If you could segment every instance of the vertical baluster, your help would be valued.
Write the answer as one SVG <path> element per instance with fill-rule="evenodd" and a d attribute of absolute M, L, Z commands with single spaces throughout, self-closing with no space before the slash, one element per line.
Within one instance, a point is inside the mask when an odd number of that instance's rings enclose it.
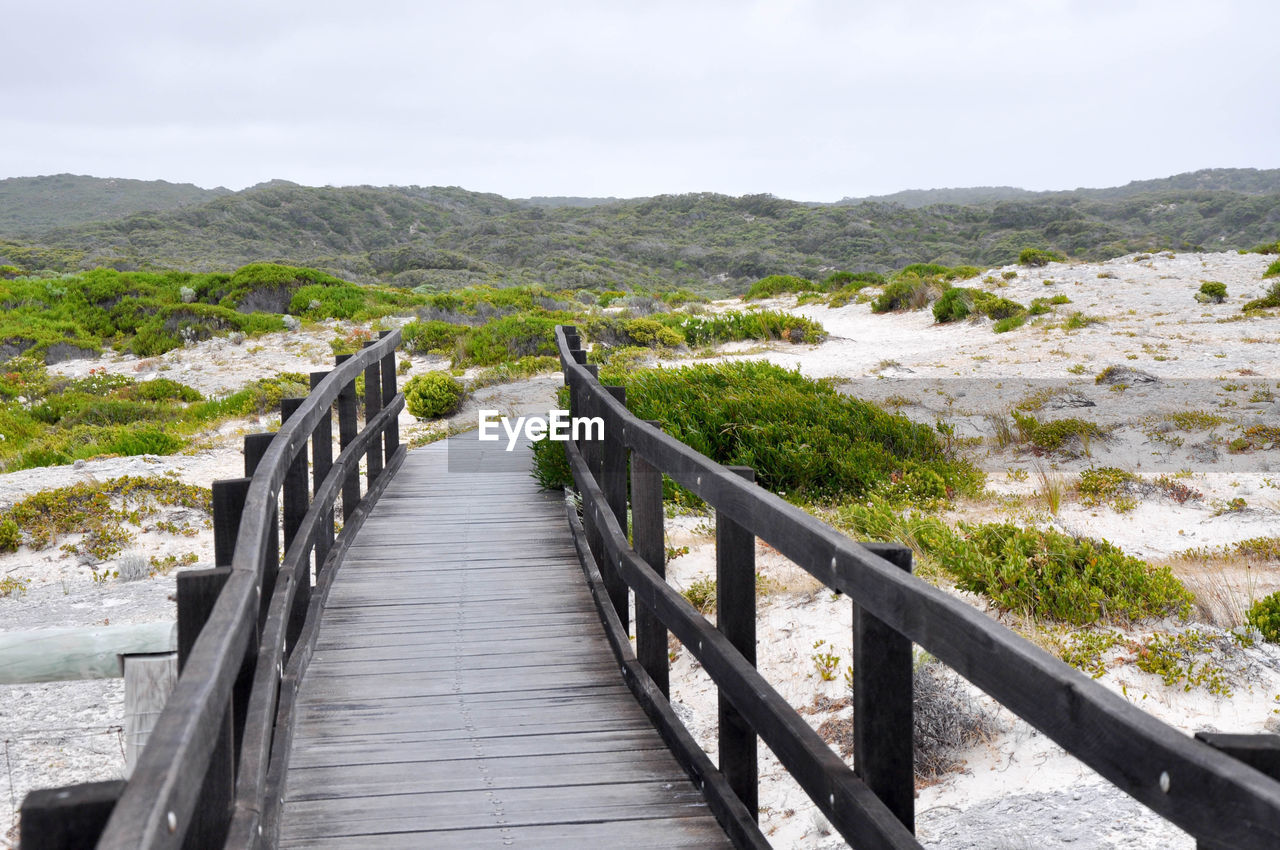
<path fill-rule="evenodd" d="M 853 608 L 853 651 L 854 761 L 855 772 L 907 828 L 914 831 L 913 719 L 913 666 L 911 641 L 854 603 Z M 912 570 L 912 553 L 909 548 L 894 544 L 862 544 L 868 549 L 906 572 Z"/>
<path fill-rule="evenodd" d="M 356 388 L 354 380 L 342 386 L 337 401 L 338 411 L 340 447 L 343 451 L 353 442 L 358 433 Z M 361 499 L 358 469 L 354 465 L 345 477 L 342 490 L 344 524 L 356 509 Z M 352 355 L 339 355 L 335 358 L 338 366 L 349 359 Z"/>
<path fill-rule="evenodd" d="M 625 428 L 619 420 L 612 429 L 608 426 L 614 423 L 613 417 L 606 416 L 605 434 L 600 446 L 600 470 L 599 481 L 606 500 L 625 538 L 628 529 L 627 512 L 627 477 L 628 451 L 625 444 Z M 607 591 L 624 630 L 630 632 L 630 593 L 628 585 L 615 568 L 604 574 Z M 626 396 L 625 388 L 618 386 L 605 386 L 604 390 L 625 405 Z M 599 412 L 605 414 L 603 399 Z"/>
<path fill-rule="evenodd" d="M 397 393 L 397 374 L 395 358 L 395 348 L 388 351 L 381 360 L 381 407 L 389 406 Z M 393 418 L 388 424 L 384 435 L 384 448 L 385 462 L 389 464 L 399 445 L 399 437 L 398 418 Z M 380 338 L 386 338 L 392 331 L 380 331 Z"/>
<path fill-rule="evenodd" d="M 212 485 L 212 497 L 214 529 L 214 562 L 216 567 L 225 568 L 231 567 L 251 478 L 215 480 Z M 233 722 L 235 733 L 235 749 L 238 759 L 252 686 L 252 682 L 259 642 L 259 629 L 252 632 L 243 663 L 232 694 Z M 258 584 L 259 608 L 265 618 L 267 607 L 263 585 Z"/>
<path fill-rule="evenodd" d="M 229 700 L 218 724 L 218 735 L 189 826 L 185 824 L 183 847 L 189 850 L 219 846 L 223 843 L 232 813 L 236 759 L 234 709 Z M 178 665 L 180 675 L 199 635 L 213 609 L 216 599 L 231 573 L 230 567 L 218 567 L 213 569 L 186 571 L 177 574 Z"/>
<path fill-rule="evenodd" d="M 376 360 L 367 365 L 364 372 L 365 388 L 364 400 L 365 404 L 365 422 L 367 427 L 382 408 L 382 394 L 380 374 L 380 362 Z M 383 467 L 382 459 L 383 447 L 377 439 L 370 441 L 366 456 L 368 488 L 372 487 Z M 375 343 L 367 341 L 364 345 L 366 349 Z"/>
<path fill-rule="evenodd" d="M 661 577 L 665 577 L 665 546 L 661 472 L 637 453 L 631 452 L 631 496 L 633 549 Z M 668 633 L 665 626 L 648 607 L 637 603 L 636 608 L 636 654 L 638 660 L 664 696 L 670 696 L 669 679 Z"/>
<path fill-rule="evenodd" d="M 755 539 L 753 533 L 716 510 L 716 546 L 717 628 L 753 667 L 756 663 Z M 721 694 L 718 698 L 719 710 L 719 766 L 730 786 L 754 818 L 758 819 L 758 785 L 757 736 L 745 719 Z M 750 467 L 735 466 L 728 469 L 749 481 L 754 481 L 754 472 Z"/>
<path fill-rule="evenodd" d="M 265 624 L 270 598 L 274 590 L 279 568 L 280 548 L 279 510 L 272 506 L 268 529 L 269 538 L 266 556 L 260 572 L 262 579 L 261 586 L 259 615 L 257 632 L 260 634 Z M 246 435 L 244 445 L 245 470 L 246 476 L 252 477 L 275 435 L 274 432 Z"/>
<path fill-rule="evenodd" d="M 293 544 L 309 506 L 307 445 L 304 443 L 287 466 L 283 487 L 283 504 L 284 546 L 286 553 Z M 300 634 L 310 602 L 311 588 L 310 555 L 299 563 L 297 571 L 292 578 L 296 585 L 293 602 L 286 631 L 286 646 L 290 652 Z M 286 421 L 304 403 L 305 399 L 283 399 L 282 404 L 282 418 Z"/>
<path fill-rule="evenodd" d="M 313 493 L 318 493 L 333 466 L 333 454 L 332 450 L 333 432 L 332 406 L 329 406 L 323 413 L 313 432 L 312 445 Z M 315 548 L 315 560 L 318 577 L 333 543 L 334 535 L 334 513 L 331 508 L 321 520 L 321 527 L 316 537 Z M 310 386 L 313 391 L 329 373 L 325 372 L 310 372 Z"/>

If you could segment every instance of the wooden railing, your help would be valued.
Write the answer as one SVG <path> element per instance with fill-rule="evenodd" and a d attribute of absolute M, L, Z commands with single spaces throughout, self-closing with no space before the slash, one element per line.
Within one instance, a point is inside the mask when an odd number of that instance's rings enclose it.
<path fill-rule="evenodd" d="M 599 576 L 596 594 L 629 684 L 692 774 L 703 782 L 709 803 L 738 846 L 761 846 L 756 830 L 756 736 L 763 740 L 837 830 L 855 847 L 919 847 L 914 837 L 912 743 L 912 643 L 918 644 L 1139 802 L 1200 840 L 1200 847 L 1280 848 L 1280 783 L 1254 768 L 1280 765 L 1274 736 L 1186 736 L 959 600 L 910 575 L 910 550 L 857 542 L 751 482 L 749 470 L 724 468 L 628 412 L 622 388 L 601 386 L 572 326 L 555 330 L 573 415 L 604 419 L 604 440 L 565 443 L 581 504 L 582 557 L 588 577 Z M 754 537 L 760 538 L 853 603 L 854 766 L 848 767 L 755 670 Z M 662 496 L 664 474 L 708 503 L 716 511 L 717 627 L 713 627 L 665 581 Z M 719 689 L 719 771 L 715 770 L 675 719 L 668 706 L 668 630 L 697 658 Z M 636 612 L 634 657 L 626 637 L 631 593 Z"/>
<path fill-rule="evenodd" d="M 374 501 L 404 459 L 396 421 L 405 401 L 396 389 L 395 352 L 401 333 L 393 330 L 354 355 L 340 356 L 334 371 L 311 373 L 312 392 L 304 399 L 284 399 L 280 431 L 245 438 L 245 477 L 213 482 L 215 569 L 178 573 L 178 649 L 180 676 L 128 782 L 100 783 L 34 792 L 23 802 L 20 845 L 26 850 L 94 846 L 116 850 L 274 846 L 297 687 L 310 655 L 319 613 L 334 567 Z M 364 374 L 365 427 L 359 431 L 356 379 Z M 334 507 L 341 491 L 344 527 L 334 540 Z M 341 452 L 333 459 L 332 409 L 336 404 Z M 368 485 L 362 498 L 358 464 L 366 462 Z M 311 581 L 313 554 L 317 580 L 314 594 Z"/>

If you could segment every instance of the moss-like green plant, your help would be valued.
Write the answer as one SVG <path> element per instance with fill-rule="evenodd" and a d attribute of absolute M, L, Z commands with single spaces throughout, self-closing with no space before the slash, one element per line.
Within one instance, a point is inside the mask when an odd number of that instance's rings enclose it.
<path fill-rule="evenodd" d="M 17 550 L 21 543 L 21 534 L 20 529 L 16 521 L 11 518 L 7 518 L 0 522 L 0 552 L 12 552 Z"/>
<path fill-rule="evenodd" d="M 465 389 L 455 378 L 443 372 L 430 372 L 415 377 L 406 382 L 403 389 L 406 407 L 411 414 L 421 420 L 438 418 L 449 415 L 458 409 L 465 394 Z"/>
<path fill-rule="evenodd" d="M 720 463 L 752 466 L 764 488 L 797 497 L 861 496 L 874 491 L 893 492 L 902 497 L 925 501 L 943 499 L 956 492 L 969 492 L 983 477 L 970 463 L 948 456 L 935 430 L 888 413 L 871 404 L 841 395 L 829 382 L 817 381 L 766 362 L 738 362 L 667 369 L 602 371 L 601 382 L 626 386 L 628 405 L 640 419 L 658 420 L 666 432 Z"/>
<path fill-rule="evenodd" d="M 1280 281 L 1273 283 L 1265 295 L 1261 298 L 1249 301 L 1242 308 L 1242 312 L 1247 312 L 1280 307 Z M 1268 277 L 1280 273 L 1280 260 L 1270 268 L 1277 270 L 1273 272 L 1269 269 Z"/>
<path fill-rule="evenodd" d="M 1073 450 L 1077 443 L 1086 454 L 1092 440 L 1104 437 L 1104 432 L 1097 424 L 1076 418 L 1064 418 L 1040 422 L 1033 416 L 1013 411 L 1013 418 L 1023 439 L 1039 449 L 1048 452 Z"/>
<path fill-rule="evenodd" d="M 1018 262 L 1022 265 L 1030 267 L 1042 267 L 1047 265 L 1051 262 L 1064 262 L 1065 256 L 1053 251 L 1033 248 L 1026 248 L 1021 251 L 1019 255 Z"/>
<path fill-rule="evenodd" d="M 742 300 L 754 300 L 773 297 L 784 293 L 817 292 L 822 291 L 824 287 L 807 279 L 790 275 L 770 275 L 755 282 L 744 296 Z"/>
<path fill-rule="evenodd" d="M 1273 643 L 1280 643 L 1280 591 L 1257 600 L 1250 607 L 1246 616 L 1247 623 L 1258 629 L 1266 641 Z"/>
<path fill-rule="evenodd" d="M 1221 303 L 1227 298 L 1227 288 L 1225 284 L 1217 281 L 1203 281 L 1194 299 L 1201 303 Z"/>
<path fill-rule="evenodd" d="M 1139 647 L 1136 665 L 1141 670 L 1160 676 L 1166 686 L 1182 684 L 1184 691 L 1190 691 L 1194 687 L 1202 686 L 1211 693 L 1230 698 L 1231 691 L 1221 667 L 1210 660 L 1197 662 L 1197 657 L 1211 652 L 1214 644 L 1213 635 L 1197 629 L 1191 629 L 1177 635 L 1157 634 Z"/>
<path fill-rule="evenodd" d="M 563 442 L 546 439 L 532 442 L 532 475 L 539 485 L 547 489 L 559 490 L 574 485 L 572 473 Z"/>

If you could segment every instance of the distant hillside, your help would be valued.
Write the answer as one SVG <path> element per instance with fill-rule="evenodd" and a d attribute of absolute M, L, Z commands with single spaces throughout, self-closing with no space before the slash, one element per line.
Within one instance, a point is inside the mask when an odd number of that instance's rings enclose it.
<path fill-rule="evenodd" d="M 1028 194 L 1015 189 L 938 190 L 933 199 L 964 191 L 989 193 L 986 203 L 938 203 L 917 207 L 883 201 L 814 206 L 760 194 L 736 197 L 705 193 L 573 205 L 537 205 L 451 187 L 304 187 L 278 180 L 188 207 L 60 228 L 32 238 L 0 241 L 0 264 L 67 272 L 97 266 L 130 269 L 228 270 L 258 260 L 316 267 L 349 280 L 446 289 L 473 283 L 540 283 L 553 288 L 687 287 L 706 292 L 736 291 L 762 276 L 779 272 L 820 278 L 833 269 L 886 271 L 920 261 L 987 266 L 1011 263 L 1026 246 L 1052 249 L 1078 259 L 1101 259 L 1134 251 L 1245 248 L 1280 238 L 1280 190 L 1261 194 L 1280 172 L 1217 171 L 1133 184 L 1116 190 L 1117 197 L 1098 197 L 1099 190 Z M 1250 191 L 1168 186 L 1241 185 Z"/>
<path fill-rule="evenodd" d="M 161 211 L 206 202 L 231 191 L 223 188 L 206 189 L 190 184 L 176 184 L 168 182 L 105 178 L 62 174 L 50 176 L 0 179 L 0 235 L 11 236 L 39 234 L 53 228 L 117 218 L 143 211 Z"/>
<path fill-rule="evenodd" d="M 1171 177 L 1131 182 L 1121 187 L 1099 188 L 1079 188 L 1072 190 L 1031 191 L 1013 187 L 980 187 L 907 190 L 885 195 L 843 199 L 837 204 L 848 205 L 869 202 L 898 204 L 912 209 L 941 204 L 970 205 L 990 204 L 1003 201 L 1057 198 L 1086 198 L 1104 200 L 1116 200 L 1160 192 L 1183 191 L 1221 191 L 1252 195 L 1280 193 L 1280 169 L 1205 169 Z"/>
<path fill-rule="evenodd" d="M 515 202 L 523 206 L 552 208 L 565 207 L 590 207 L 619 202 L 624 200 L 616 197 L 538 196 L 527 198 L 515 199 Z"/>

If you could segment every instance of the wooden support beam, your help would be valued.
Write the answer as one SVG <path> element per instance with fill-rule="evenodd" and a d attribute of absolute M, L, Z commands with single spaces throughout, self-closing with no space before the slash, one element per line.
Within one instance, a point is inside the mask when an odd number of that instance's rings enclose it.
<path fill-rule="evenodd" d="M 337 400 L 340 448 L 345 450 L 355 439 L 359 431 L 357 417 L 357 399 L 355 382 L 353 381 L 341 388 Z M 342 490 L 342 498 L 344 523 L 349 519 L 359 505 L 361 498 L 359 471 L 353 466 L 345 479 Z M 335 359 L 339 366 L 352 355 L 337 355 Z"/>
<path fill-rule="evenodd" d="M 284 548 L 286 552 L 292 546 L 310 505 L 310 493 L 307 451 L 305 443 L 288 464 L 282 488 L 283 499 Z M 311 577 L 310 560 L 309 556 L 303 559 L 293 577 L 296 587 L 286 635 L 286 647 L 293 647 L 302 628 L 310 601 L 311 589 Z M 287 419 L 306 399 L 283 399 L 282 404 L 282 417 Z"/>
<path fill-rule="evenodd" d="M 257 632 L 260 633 L 265 623 L 270 596 L 278 573 L 280 558 L 280 533 L 279 512 L 273 505 L 268 523 L 269 532 L 267 552 L 260 572 L 262 580 L 259 586 L 259 612 Z M 246 435 L 244 452 L 246 477 L 252 477 L 275 436 L 274 432 Z"/>
<path fill-rule="evenodd" d="M 633 549 L 660 577 L 665 577 L 665 549 L 662 474 L 637 453 L 631 455 L 631 492 Z M 669 678 L 668 632 L 665 626 L 648 607 L 636 602 L 636 656 L 644 670 L 665 698 L 670 696 Z"/>
<path fill-rule="evenodd" d="M 214 543 L 214 566 L 230 566 L 231 564 L 240 526 L 245 502 L 251 482 L 251 477 L 215 480 L 212 484 L 212 496 Z"/>
<path fill-rule="evenodd" d="M 1274 779 L 1280 780 L 1280 735 L 1268 733 L 1254 734 L 1241 734 L 1206 732 L 1196 732 L 1195 738 Z M 1230 850 L 1232 845 L 1208 839 L 1201 839 L 1196 843 L 1197 850 Z"/>
<path fill-rule="evenodd" d="M 31 791 L 21 805 L 19 845 L 23 850 L 84 850 L 95 846 L 126 784 L 122 779 Z"/>
<path fill-rule="evenodd" d="M 373 361 L 366 366 L 364 373 L 364 389 L 365 423 L 370 422 L 382 408 L 381 370 L 379 361 Z M 383 467 L 383 447 L 377 440 L 370 443 L 366 457 L 366 466 L 368 487 L 372 487 Z M 375 343 L 368 341 L 363 347 L 368 348 Z"/>
<path fill-rule="evenodd" d="M 627 473 L 629 453 L 620 430 L 615 428 L 611 434 L 606 421 L 604 440 L 599 447 L 600 457 L 600 469 L 599 480 L 608 505 L 624 534 L 628 531 L 627 506 Z M 630 631 L 630 590 L 615 568 L 604 573 L 609 595 L 624 630 Z M 625 404 L 626 396 L 625 388 L 620 386 L 607 386 L 603 389 L 620 402 Z"/>
<path fill-rule="evenodd" d="M 332 407 L 328 407 L 324 412 L 312 435 L 312 459 L 313 493 L 318 492 L 333 466 L 333 424 Z M 329 509 L 322 523 L 322 527 L 315 544 L 315 561 L 318 573 L 324 563 L 333 544 L 334 536 L 334 511 Z M 330 373 L 318 371 L 309 374 L 312 391 Z"/>
<path fill-rule="evenodd" d="M 716 515 L 716 548 L 717 628 L 753 668 L 756 663 L 755 535 L 717 510 Z M 722 693 L 718 695 L 719 739 L 719 768 L 749 813 L 758 820 L 758 770 L 757 735 L 745 718 Z M 749 467 L 733 466 L 728 470 L 749 481 L 754 481 L 754 470 Z"/>
<path fill-rule="evenodd" d="M 122 665 L 125 684 L 124 730 L 125 740 L 126 778 L 130 775 L 165 704 L 177 678 L 177 652 L 155 654 L 134 654 L 122 656 Z"/>
<path fill-rule="evenodd" d="M 854 765 L 856 773 L 908 830 L 914 831 L 913 710 L 913 665 L 911 641 L 855 603 L 853 607 L 853 655 Z M 868 544 L 866 548 L 908 573 L 912 570 L 912 550 L 899 544 Z"/>
<path fill-rule="evenodd" d="M 395 349 L 390 349 L 381 360 L 381 406 L 385 407 L 390 404 L 397 393 L 397 370 L 395 358 Z M 384 465 L 389 463 L 399 445 L 399 436 L 398 419 L 393 419 L 384 432 Z M 385 329 L 379 333 L 379 338 L 384 338 L 393 332 Z"/>
<path fill-rule="evenodd" d="M 205 775 L 200 779 L 201 789 L 192 819 L 185 834 L 183 847 L 189 849 L 221 846 L 230 821 L 234 799 L 234 781 L 236 766 L 236 711 L 230 702 L 224 711 L 217 738 Z M 178 639 L 178 666 L 180 675 L 200 633 L 211 613 L 218 595 L 231 573 L 231 568 L 220 567 L 215 569 L 187 571 L 177 574 Z"/>

